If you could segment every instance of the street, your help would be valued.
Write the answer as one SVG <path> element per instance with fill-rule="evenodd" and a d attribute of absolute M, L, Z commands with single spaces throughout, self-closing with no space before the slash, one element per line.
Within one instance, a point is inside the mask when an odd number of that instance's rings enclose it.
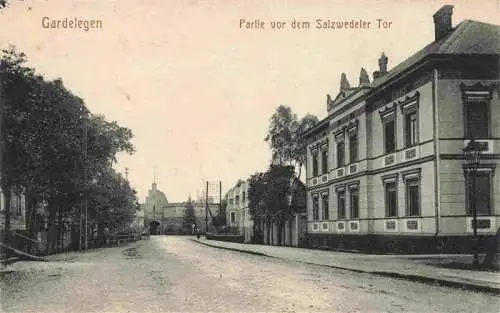
<path fill-rule="evenodd" d="M 1 301 L 4 312 L 264 312 L 498 312 L 499 298 L 493 295 L 375 276 L 313 265 L 309 265 L 208 247 L 192 241 L 192 237 L 151 236 L 151 238 L 119 247 L 93 250 L 85 253 L 68 253 L 50 256 L 51 262 L 20 262 L 12 265 L 13 271 L 2 274 L 2 286 Z"/>

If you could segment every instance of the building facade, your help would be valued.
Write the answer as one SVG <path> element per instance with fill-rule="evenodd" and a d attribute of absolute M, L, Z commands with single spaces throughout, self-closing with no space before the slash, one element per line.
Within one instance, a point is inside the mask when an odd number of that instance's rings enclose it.
<path fill-rule="evenodd" d="M 335 98 L 327 96 L 327 117 L 307 133 L 307 189 L 308 225 L 307 244 L 314 247 L 379 251 L 417 252 L 422 251 L 471 251 L 473 235 L 472 212 L 476 207 L 478 218 L 477 228 L 481 240 L 493 236 L 500 225 L 500 176 L 496 173 L 500 158 L 500 103 L 499 97 L 500 69 L 500 26 L 467 20 L 452 28 L 452 6 L 443 6 L 434 16 L 435 40 L 391 70 L 387 70 L 388 59 L 383 53 L 379 61 L 379 70 L 374 73 L 372 83 L 365 70 L 361 69 L 358 87 L 351 87 L 346 76 L 342 73 L 340 91 Z M 488 146 L 482 155 L 474 189 L 464 167 L 463 149 L 473 139 Z"/>
<path fill-rule="evenodd" d="M 13 231 L 22 231 L 26 229 L 26 198 L 22 188 L 12 188 L 10 196 L 10 229 Z M 3 230 L 5 226 L 6 204 L 5 196 L 0 186 L 0 230 Z"/>
<path fill-rule="evenodd" d="M 158 189 L 156 183 L 152 183 L 152 187 L 149 191 L 144 203 L 142 205 L 144 209 L 144 225 L 153 234 L 173 234 L 192 233 L 191 229 L 187 230 L 183 225 L 185 211 L 188 203 L 192 204 L 195 212 L 196 220 L 196 226 L 204 233 L 208 224 L 209 229 L 212 223 L 211 216 L 217 214 L 219 208 L 219 204 L 212 203 L 208 203 L 209 212 L 205 210 L 207 206 L 205 202 L 197 201 L 193 201 L 189 198 L 186 202 L 182 202 L 170 203 L 163 192 Z"/>
<path fill-rule="evenodd" d="M 227 207 L 226 212 L 226 225 L 237 230 L 238 234 L 243 235 L 245 243 L 251 242 L 253 234 L 253 221 L 251 217 L 248 204 L 249 204 L 248 197 L 249 181 L 240 179 L 226 194 Z"/>

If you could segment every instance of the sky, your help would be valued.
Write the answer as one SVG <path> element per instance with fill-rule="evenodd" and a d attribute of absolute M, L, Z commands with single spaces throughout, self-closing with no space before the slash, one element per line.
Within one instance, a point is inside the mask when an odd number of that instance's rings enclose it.
<path fill-rule="evenodd" d="M 466 18 L 500 25 L 500 0 L 448 1 L 423 0 L 391 1 L 276 0 L 272 1 L 130 0 L 111 1 L 93 0 L 10 0 L 10 6 L 0 13 L 0 48 L 12 45 L 27 55 L 28 64 L 49 80 L 61 77 L 67 89 L 84 99 L 92 113 L 102 114 L 133 131 L 136 153 L 131 156 L 120 154 L 117 169 L 122 173 L 129 167 L 128 177 L 142 203 L 155 175 L 158 188 L 165 193 L 169 202 L 185 201 L 190 194 L 193 198 L 202 190 L 204 181 L 222 181 L 223 194 L 240 179 L 267 168 L 270 160 L 270 148 L 264 140 L 271 116 L 278 105 L 287 105 L 300 117 L 310 112 L 322 119 L 326 117 L 326 94 L 336 96 L 339 90 L 341 73 L 345 71 L 351 86 L 358 86 L 361 66 L 371 75 L 378 67 L 378 59 L 383 51 L 387 56 L 389 70 L 434 39 L 433 15 L 444 3 L 453 5 L 453 27 Z M 42 27 L 44 21 L 63 19 L 101 20 L 103 28 L 87 30 Z M 317 29 L 315 19 L 338 21 L 361 20 L 372 23 L 368 29 Z M 311 21 L 311 29 L 293 29 L 290 24 L 294 21 Z M 256 21 L 264 23 L 264 28 L 246 28 L 246 22 Z M 379 29 L 377 19 L 391 22 L 390 27 Z M 272 29 L 273 21 L 285 22 L 284 27 Z"/>

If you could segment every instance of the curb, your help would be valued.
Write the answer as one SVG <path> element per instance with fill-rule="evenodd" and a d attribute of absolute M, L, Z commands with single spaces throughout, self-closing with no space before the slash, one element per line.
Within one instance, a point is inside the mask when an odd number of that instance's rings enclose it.
<path fill-rule="evenodd" d="M 257 252 L 249 250 L 243 250 L 234 248 L 224 247 L 219 246 L 203 242 L 200 241 L 195 239 L 191 239 L 193 242 L 207 246 L 220 249 L 238 252 L 254 255 L 262 256 L 265 257 L 279 259 L 283 259 L 278 257 L 277 257 L 266 254 L 265 253 Z"/>
<path fill-rule="evenodd" d="M 500 295 L 500 288 L 489 286 L 485 286 L 464 282 L 460 282 L 439 278 L 424 276 L 420 275 L 404 274 L 394 272 L 380 271 L 372 271 L 324 264 L 320 264 L 306 261 L 295 260 L 269 255 L 264 253 L 241 249 L 225 247 L 199 241 L 195 239 L 191 239 L 193 242 L 215 248 L 243 253 L 277 259 L 292 261 L 311 265 L 320 266 L 344 270 L 355 272 L 375 275 L 383 277 L 387 277 L 423 283 L 448 287 L 480 292 L 489 293 L 496 295 Z"/>

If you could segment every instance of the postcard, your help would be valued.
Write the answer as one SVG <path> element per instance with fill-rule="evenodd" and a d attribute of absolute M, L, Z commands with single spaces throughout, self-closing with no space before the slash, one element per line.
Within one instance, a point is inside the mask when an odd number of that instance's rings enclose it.
<path fill-rule="evenodd" d="M 500 279 L 500 0 L 341 1 L 259 0 L 174 0 L 168 1 L 0 0 L 0 307 L 6 312 L 499 312 Z"/>

